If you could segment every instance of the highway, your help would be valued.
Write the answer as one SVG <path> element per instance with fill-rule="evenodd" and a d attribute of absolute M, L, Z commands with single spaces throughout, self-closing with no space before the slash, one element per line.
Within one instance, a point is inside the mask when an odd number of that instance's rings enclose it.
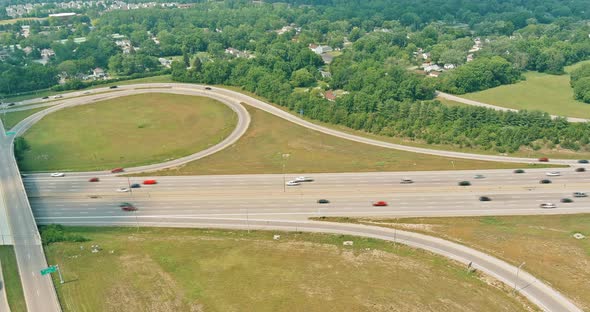
<path fill-rule="evenodd" d="M 47 267 L 47 263 L 43 250 L 39 234 L 23 185 L 13 154 L 12 139 L 5 136 L 4 131 L 0 134 L 0 194 L 2 198 L 0 205 L 2 212 L 8 219 L 11 237 L 17 260 L 27 307 L 29 311 L 61 311 L 50 275 L 43 276 L 39 273 L 41 269 Z"/>
<path fill-rule="evenodd" d="M 157 177 L 158 184 L 139 188 L 127 193 L 117 192 L 117 189 L 142 180 L 137 178 L 116 177 L 109 172 L 69 173 L 64 178 L 50 178 L 47 173 L 27 174 L 24 182 L 36 220 L 40 224 L 52 223 L 102 225 L 212 226 L 212 219 L 218 227 L 251 226 L 276 226 L 283 229 L 288 222 L 289 228 L 301 226 L 307 230 L 337 233 L 344 231 L 370 237 L 386 237 L 385 229 L 343 229 L 341 225 L 325 225 L 303 221 L 310 216 L 429 216 L 570 213 L 589 212 L 588 198 L 575 198 L 572 204 L 560 204 L 559 199 L 571 196 L 573 192 L 590 190 L 590 175 L 586 172 L 574 172 L 573 168 L 563 168 L 559 177 L 550 177 L 552 184 L 538 184 L 548 170 L 528 170 L 523 174 L 516 174 L 509 170 L 435 172 L 311 174 L 315 181 L 287 188 L 283 182 L 295 178 L 294 174 L 175 177 Z M 122 86 L 114 91 L 96 89 L 92 94 L 69 99 L 67 95 L 55 105 L 26 119 L 12 129 L 19 135 L 47 114 L 66 107 L 88 104 L 115 97 L 148 92 L 171 93 L 209 96 L 231 107 L 238 115 L 238 126 L 226 140 L 206 151 L 161 164 L 135 168 L 126 168 L 127 173 L 152 171 L 175 166 L 204 157 L 232 144 L 248 129 L 249 117 L 240 103 L 253 106 L 305 127 L 341 138 L 382 147 L 441 156 L 507 162 L 536 162 L 532 159 L 451 152 L 399 145 L 352 135 L 313 124 L 266 103 L 233 91 L 219 88 L 205 91 L 204 86 L 188 84 L 143 84 Z M 10 148 L 11 139 L 2 137 L 2 147 L 0 176 L 4 197 L 10 222 L 15 243 L 25 247 L 17 254 L 23 282 L 29 285 L 36 283 L 48 290 L 48 294 L 36 295 L 48 298 L 55 297 L 50 280 L 36 276 L 23 275 L 22 271 L 45 266 L 44 259 L 33 219 Z M 569 301 L 543 283 L 537 281 L 523 289 L 523 293 L 532 301 L 548 311 L 577 311 Z M 437 241 L 429 245 L 407 237 L 405 243 L 432 251 L 461 261 L 478 256 L 472 251 L 462 254 L 457 250 L 445 250 L 446 242 Z M 516 268 L 506 265 L 481 267 L 483 271 L 503 281 L 508 280 L 514 273 L 506 273 Z M 123 212 L 117 205 L 122 202 L 131 202 L 138 207 L 138 212 Z M 551 163 L 578 166 L 574 160 L 552 159 Z M 39 304 L 35 294 L 26 289 L 27 303 Z M 541 202 L 553 202 L 559 206 L 555 209 L 539 209 Z M 388 201 L 388 207 L 373 207 L 370 203 L 381 200 Z M 45 306 L 43 310 L 29 308 L 30 311 L 58 311 L 59 305 L 54 308 Z M 24 254 L 29 255 L 39 249 L 40 254 L 32 257 L 36 261 L 30 262 Z M 404 176 L 414 180 L 414 184 L 399 184 Z M 472 186 L 461 187 L 456 184 L 464 180 L 471 180 Z M 491 197 L 492 202 L 481 202 L 477 199 L 483 195 Z M 317 204 L 319 198 L 330 199 L 330 204 Z M 86 181 L 95 175 L 102 181 L 94 183 Z M 485 179 L 475 179 L 474 174 L 485 174 Z"/>

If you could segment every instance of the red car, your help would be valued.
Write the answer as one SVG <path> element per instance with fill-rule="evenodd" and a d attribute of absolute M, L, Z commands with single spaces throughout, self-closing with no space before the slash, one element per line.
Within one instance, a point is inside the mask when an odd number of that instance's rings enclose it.
<path fill-rule="evenodd" d="M 388 206 L 387 202 L 383 201 L 376 201 L 378 202 L 374 202 L 373 205 L 374 206 Z"/>
<path fill-rule="evenodd" d="M 124 171 L 124 168 L 115 168 L 111 170 L 111 173 L 119 173 Z"/>
<path fill-rule="evenodd" d="M 152 185 L 157 184 L 157 181 L 152 179 L 148 180 L 144 180 L 143 183 L 145 185 Z"/>
<path fill-rule="evenodd" d="M 99 178 L 98 177 L 94 177 L 92 178 L 91 178 L 87 181 L 90 182 L 99 182 Z"/>
<path fill-rule="evenodd" d="M 550 160 L 546 157 L 542 157 L 537 160 L 540 162 L 547 162 Z"/>

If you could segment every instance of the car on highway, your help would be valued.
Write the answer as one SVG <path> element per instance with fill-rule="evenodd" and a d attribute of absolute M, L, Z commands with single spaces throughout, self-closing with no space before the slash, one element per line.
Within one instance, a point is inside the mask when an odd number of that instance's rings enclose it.
<path fill-rule="evenodd" d="M 542 162 L 547 162 L 550 160 L 546 157 L 542 157 L 537 159 L 539 160 L 537 161 Z"/>
<path fill-rule="evenodd" d="M 402 178 L 400 182 L 402 184 L 410 184 L 414 183 L 412 179 L 408 178 Z"/>
<path fill-rule="evenodd" d="M 115 168 L 111 170 L 111 173 L 119 173 L 124 171 L 124 168 Z"/>
<path fill-rule="evenodd" d="M 551 184 L 552 182 L 551 180 L 547 179 L 543 179 L 538 182 L 541 184 Z"/>
<path fill-rule="evenodd" d="M 116 190 L 118 192 L 129 192 L 130 190 L 130 189 L 125 187 L 121 187 Z"/>
<path fill-rule="evenodd" d="M 485 177 L 484 175 L 480 174 L 476 174 L 474 177 L 474 179 L 484 179 Z"/>
<path fill-rule="evenodd" d="M 320 199 L 316 202 L 319 204 L 326 204 L 330 203 L 330 201 L 326 199 Z"/>
<path fill-rule="evenodd" d="M 8 104 L 9 108 L 10 106 L 14 106 L 16 104 L 14 103 L 10 103 Z"/>
<path fill-rule="evenodd" d="M 300 183 L 296 181 L 292 180 L 294 181 L 289 181 L 285 184 L 288 186 L 296 186 L 300 185 Z"/>
<path fill-rule="evenodd" d="M 157 181 L 153 179 L 147 179 L 149 180 L 144 180 L 143 183 L 145 185 L 153 185 L 157 184 Z"/>
<path fill-rule="evenodd" d="M 41 98 L 43 99 L 49 99 L 49 97 L 48 96 L 44 96 L 44 97 Z"/>
<path fill-rule="evenodd" d="M 468 181 L 461 181 L 457 183 L 459 184 L 457 185 L 462 186 L 469 186 L 472 184 Z"/>
<path fill-rule="evenodd" d="M 134 183 L 129 186 L 132 188 L 140 188 L 141 186 L 142 185 L 138 183 Z"/>
<path fill-rule="evenodd" d="M 583 164 L 587 164 L 590 162 L 588 160 L 584 159 L 580 160 L 578 160 L 578 163 Z"/>
<path fill-rule="evenodd" d="M 573 200 L 570 198 L 563 198 L 559 201 L 562 203 L 573 203 Z"/>
<path fill-rule="evenodd" d="M 521 174 L 526 172 L 522 169 L 517 169 L 513 171 L 515 174 Z"/>
<path fill-rule="evenodd" d="M 119 87 L 116 85 L 111 86 L 109 88 L 111 89 L 115 89 Z"/>
<path fill-rule="evenodd" d="M 87 91 L 82 94 L 90 94 L 92 92 L 89 91 Z"/>
<path fill-rule="evenodd" d="M 59 172 L 54 172 L 56 173 L 51 173 L 51 175 L 49 176 L 54 177 L 65 177 L 65 173 Z"/>
<path fill-rule="evenodd" d="M 557 208 L 557 206 L 555 204 L 551 203 L 542 203 L 541 205 L 540 203 L 540 208 Z"/>
<path fill-rule="evenodd" d="M 99 178 L 97 177 L 93 177 L 89 179 L 88 182 L 99 182 Z"/>
<path fill-rule="evenodd" d="M 294 181 L 299 182 L 313 182 L 314 180 L 312 178 L 303 176 L 299 176 L 301 177 L 297 177 Z"/>
<path fill-rule="evenodd" d="M 138 209 L 135 206 L 130 203 L 126 202 L 124 202 L 119 205 L 119 206 L 122 210 L 127 211 L 135 211 Z"/>
<path fill-rule="evenodd" d="M 491 201 L 491 198 L 487 196 L 480 196 L 479 199 L 479 201 Z"/>
<path fill-rule="evenodd" d="M 373 203 L 372 206 L 379 207 L 384 206 L 388 206 L 387 202 L 383 201 L 377 201 Z"/>
<path fill-rule="evenodd" d="M 581 167 L 577 168 L 576 167 L 575 172 L 584 172 L 587 170 L 585 168 Z"/>
<path fill-rule="evenodd" d="M 577 198 L 585 197 L 589 196 L 586 193 L 582 192 L 575 192 L 574 191 L 573 196 Z"/>
<path fill-rule="evenodd" d="M 559 176 L 561 175 L 560 172 L 556 171 L 552 171 L 550 172 L 546 172 L 546 175 L 549 176 Z"/>
<path fill-rule="evenodd" d="M 212 90 L 212 88 L 210 87 L 205 87 L 205 90 Z"/>
<path fill-rule="evenodd" d="M 53 99 L 59 99 L 64 97 L 61 95 L 57 95 L 53 97 L 55 98 Z"/>

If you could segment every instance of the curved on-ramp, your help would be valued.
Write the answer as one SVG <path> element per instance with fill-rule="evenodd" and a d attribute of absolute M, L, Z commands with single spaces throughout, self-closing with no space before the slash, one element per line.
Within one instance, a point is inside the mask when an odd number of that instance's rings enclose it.
<path fill-rule="evenodd" d="M 514 286 L 516 290 L 544 311 L 561 312 L 567 311 L 576 312 L 583 312 L 560 293 L 525 271 L 520 269 L 517 279 L 516 275 L 518 268 L 501 260 L 471 248 L 445 240 L 417 233 L 372 226 L 313 221 L 242 220 L 228 219 L 207 219 L 188 217 L 152 217 L 140 216 L 138 220 L 133 217 L 79 218 L 73 217 L 64 217 L 60 224 L 69 225 L 96 226 L 129 226 L 186 227 L 263 230 L 298 231 L 351 235 L 379 239 L 403 244 L 435 253 L 462 263 L 493 277 L 509 286 Z"/>
<path fill-rule="evenodd" d="M 545 311 L 582 311 L 560 293 L 525 272 L 520 273 L 518 281 L 514 279 L 517 268 L 498 259 L 464 246 L 424 235 L 402 231 L 396 231 L 384 228 L 303 221 L 284 221 L 246 220 L 247 224 L 243 221 L 215 219 L 200 219 L 188 217 L 175 218 L 158 216 L 158 221 L 142 221 L 142 225 L 165 226 L 188 226 L 234 228 L 246 228 L 289 230 L 346 234 L 362 236 L 399 242 L 436 253 L 464 263 L 473 263 L 473 267 L 482 271 L 509 285 L 514 283 L 521 293 Z M 238 115 L 238 125 L 230 137 L 208 150 L 165 163 L 127 169 L 127 172 L 140 172 L 158 170 L 172 167 L 210 155 L 232 144 L 245 132 L 250 121 L 249 115 L 240 103 L 245 103 L 302 126 L 341 138 L 382 147 L 412 152 L 448 157 L 494 161 L 525 163 L 535 161 L 534 159 L 474 154 L 444 151 L 413 147 L 379 141 L 349 134 L 311 123 L 269 104 L 237 92 L 220 88 L 207 91 L 203 85 L 154 83 L 148 84 L 131 85 L 120 87 L 117 92 L 97 94 L 70 99 L 65 99 L 62 103 L 32 115 L 24 120 L 12 129 L 19 135 L 23 133 L 36 122 L 48 114 L 66 107 L 87 104 L 106 99 L 147 92 L 172 93 L 207 96 L 219 100 L 232 108 Z M 94 225 L 135 225 L 137 221 L 119 220 L 112 218 L 100 218 L 95 221 L 73 217 L 63 217 L 63 224 Z M 574 164 L 573 160 L 552 160 L 553 163 Z M 139 217 L 144 220 L 150 217 Z"/>

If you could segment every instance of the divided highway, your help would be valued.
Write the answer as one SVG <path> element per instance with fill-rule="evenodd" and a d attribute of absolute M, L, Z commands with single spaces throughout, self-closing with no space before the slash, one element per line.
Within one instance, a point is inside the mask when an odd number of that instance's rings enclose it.
<path fill-rule="evenodd" d="M 540 186 L 539 181 L 547 170 L 530 170 L 524 174 L 515 174 L 508 170 L 487 171 L 336 174 L 314 174 L 315 181 L 292 187 L 284 187 L 284 175 L 161 177 L 157 185 L 145 186 L 128 193 L 115 191 L 141 179 L 116 177 L 109 172 L 71 173 L 62 178 L 49 178 L 47 174 L 30 174 L 24 180 L 37 222 L 41 224 L 52 223 L 102 225 L 209 226 L 228 228 L 256 226 L 271 229 L 293 229 L 350 234 L 387 239 L 392 239 L 386 229 L 317 223 L 296 220 L 321 215 L 378 216 L 416 216 L 563 213 L 589 212 L 590 206 L 585 198 L 570 204 L 558 204 L 559 199 L 577 191 L 588 191 L 590 179 L 587 173 L 577 173 L 570 169 L 562 169 L 563 176 L 551 177 L 553 184 Z M 219 100 L 232 108 L 238 115 L 238 126 L 226 140 L 208 150 L 166 163 L 126 169 L 127 173 L 151 171 L 172 167 L 207 156 L 232 144 L 245 132 L 250 121 L 242 103 L 258 108 L 299 125 L 341 138 L 382 147 L 440 156 L 516 163 L 537 162 L 533 159 L 451 152 L 393 144 L 344 133 L 311 123 L 271 105 L 234 91 L 218 88 L 207 90 L 201 85 L 155 83 L 123 86 L 113 90 L 105 88 L 67 94 L 48 109 L 32 115 L 12 129 L 18 136 L 47 114 L 63 108 L 127 95 L 150 92 L 201 95 Z M 59 306 L 49 278 L 37 276 L 38 270 L 46 265 L 35 224 L 12 153 L 12 138 L 1 137 L 0 145 L 0 183 L 14 241 L 29 311 L 59 311 Z M 510 280 L 516 268 L 491 257 L 460 246 L 449 247 L 453 243 L 403 232 L 398 241 L 464 262 L 475 261 L 479 269 L 505 282 Z M 559 293 L 531 276 L 522 279 L 532 284 L 523 285 L 522 294 L 547 311 L 580 311 Z M 123 201 L 133 202 L 140 209 L 136 212 L 123 212 L 117 205 Z M 560 207 L 550 210 L 539 209 L 539 202 L 553 201 Z M 371 202 L 383 199 L 391 204 L 387 207 L 372 207 Z M 402 186 L 399 182 L 403 176 L 410 176 L 416 183 Z M 559 159 L 550 163 L 574 165 L 575 160 Z M 470 179 L 472 186 L 458 187 L 457 182 Z M 492 202 L 479 202 L 479 195 L 491 196 Z M 87 179 L 99 175 L 101 182 L 91 183 Z M 330 204 L 317 204 L 319 198 L 330 199 Z M 487 178 L 474 180 L 475 173 L 483 173 Z"/>

